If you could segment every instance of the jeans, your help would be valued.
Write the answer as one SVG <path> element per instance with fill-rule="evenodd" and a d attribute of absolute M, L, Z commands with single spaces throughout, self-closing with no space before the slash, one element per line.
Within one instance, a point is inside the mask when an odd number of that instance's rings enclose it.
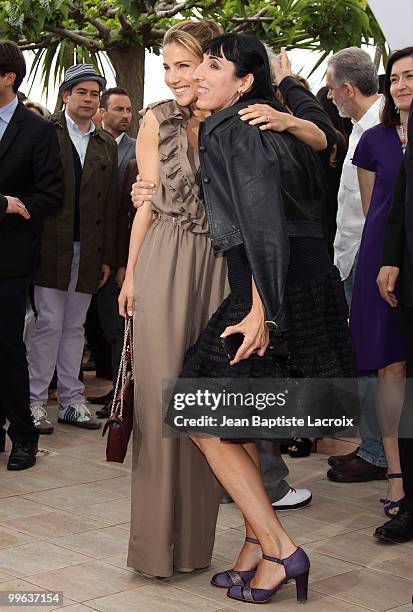
<path fill-rule="evenodd" d="M 387 463 L 382 442 L 381 434 L 377 418 L 376 409 L 376 401 L 377 379 L 374 375 L 369 377 L 363 377 L 359 379 L 360 411 L 360 421 L 359 432 L 361 439 L 361 443 L 357 455 L 368 462 L 376 466 L 383 467 L 387 467 Z"/>
<path fill-rule="evenodd" d="M 375 466 L 383 467 L 387 466 L 381 435 L 376 412 L 376 398 L 377 378 L 373 376 L 359 378 L 360 408 L 360 424 L 359 431 L 361 439 L 361 443 L 357 455 Z M 352 293 L 353 291 L 358 261 L 358 254 L 357 252 L 350 274 L 344 282 L 344 289 L 347 302 L 350 307 Z"/>

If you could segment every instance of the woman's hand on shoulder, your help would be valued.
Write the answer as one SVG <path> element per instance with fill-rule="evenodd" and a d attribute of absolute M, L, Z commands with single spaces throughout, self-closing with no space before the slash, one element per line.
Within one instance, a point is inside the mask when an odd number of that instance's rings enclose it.
<path fill-rule="evenodd" d="M 230 361 L 230 365 L 234 365 L 256 353 L 260 357 L 264 356 L 269 344 L 269 332 L 265 322 L 265 317 L 263 309 L 259 307 L 253 306 L 248 314 L 239 324 L 232 326 L 228 326 L 223 333 L 221 337 L 226 337 L 236 333 L 242 333 L 244 336 L 244 340 L 232 361 Z"/>
<path fill-rule="evenodd" d="M 151 182 L 147 181 L 143 181 L 139 175 L 137 175 L 136 182 L 132 185 L 131 196 L 134 207 L 138 209 L 146 202 L 151 202 L 152 197 L 155 192 L 155 184 Z"/>
<path fill-rule="evenodd" d="M 293 116 L 287 112 L 281 112 L 266 104 L 253 104 L 255 105 L 250 105 L 240 110 L 239 113 L 242 121 L 246 121 L 251 125 L 257 125 L 261 131 L 272 130 L 276 132 L 282 132 L 291 128 Z"/>

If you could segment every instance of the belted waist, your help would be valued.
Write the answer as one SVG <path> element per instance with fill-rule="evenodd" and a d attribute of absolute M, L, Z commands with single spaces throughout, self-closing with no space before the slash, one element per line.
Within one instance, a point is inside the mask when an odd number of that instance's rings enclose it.
<path fill-rule="evenodd" d="M 180 221 L 179 220 L 176 216 L 170 215 L 163 213 L 157 212 L 155 211 L 156 216 L 157 214 L 157 219 L 174 223 L 175 224 L 176 224 Z"/>
<path fill-rule="evenodd" d="M 303 237 L 324 238 L 322 227 L 319 222 L 314 222 L 297 220 L 295 221 L 287 221 L 287 229 L 289 237 Z M 179 224 L 179 218 L 175 216 L 159 212 L 155 212 L 158 220 L 166 221 L 175 224 Z"/>
<path fill-rule="evenodd" d="M 324 238 L 323 231 L 321 223 L 317 222 L 298 220 L 292 221 L 287 219 L 287 229 L 289 237 L 305 237 L 320 238 Z"/>

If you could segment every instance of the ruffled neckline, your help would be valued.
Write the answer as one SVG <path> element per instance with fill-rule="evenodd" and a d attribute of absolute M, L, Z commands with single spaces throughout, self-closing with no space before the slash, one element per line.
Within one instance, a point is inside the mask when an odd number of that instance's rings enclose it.
<path fill-rule="evenodd" d="M 159 123 L 159 146 L 161 179 L 169 198 L 173 199 L 170 213 L 176 218 L 181 227 L 196 233 L 208 233 L 208 227 L 206 211 L 201 199 L 195 175 L 188 158 L 188 148 L 189 144 L 187 131 L 188 123 L 191 117 L 190 108 L 178 105 L 176 101 L 172 100 L 167 102 L 157 103 L 148 107 L 152 109 Z M 154 204 L 156 208 L 156 198 Z"/>

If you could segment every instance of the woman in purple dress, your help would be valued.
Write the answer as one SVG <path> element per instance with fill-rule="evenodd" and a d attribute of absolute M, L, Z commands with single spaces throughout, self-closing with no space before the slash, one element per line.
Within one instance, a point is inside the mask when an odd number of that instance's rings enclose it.
<path fill-rule="evenodd" d="M 376 405 L 388 467 L 388 488 L 387 497 L 383 502 L 386 515 L 391 516 L 397 513 L 404 494 L 397 438 L 399 416 L 403 400 L 405 371 L 405 352 L 400 329 L 400 314 L 398 309 L 393 309 L 381 298 L 376 280 L 380 268 L 385 225 L 391 205 L 393 193 L 406 145 L 408 112 L 413 98 L 413 46 L 391 54 L 387 66 L 384 87 L 384 104 L 381 116 L 381 123 L 366 131 L 361 138 L 353 158 L 353 164 L 357 166 L 363 208 L 366 218 L 359 254 L 358 264 L 350 314 L 350 325 L 357 356 L 357 368 L 360 373 L 377 372 L 378 386 Z"/>

